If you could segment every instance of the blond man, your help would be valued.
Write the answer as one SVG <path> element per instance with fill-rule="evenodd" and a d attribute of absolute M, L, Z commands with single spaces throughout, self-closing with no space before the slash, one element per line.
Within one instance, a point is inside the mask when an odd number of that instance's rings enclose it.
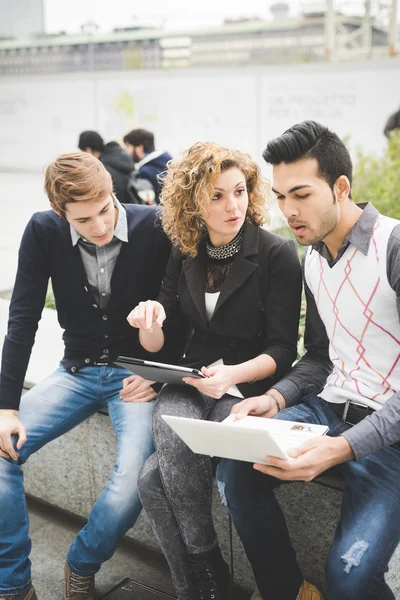
<path fill-rule="evenodd" d="M 160 227 L 155 226 L 156 208 L 132 205 L 122 206 L 113 194 L 111 177 L 99 160 L 89 154 L 75 153 L 61 156 L 46 169 L 45 190 L 49 198 L 51 210 L 34 214 L 27 226 L 21 242 L 18 269 L 10 309 L 9 328 L 4 343 L 0 382 L 0 599 L 37 600 L 31 581 L 29 554 L 31 546 L 21 467 L 32 453 L 82 422 L 101 408 L 107 408 L 118 439 L 118 448 L 114 471 L 92 509 L 87 525 L 79 532 L 69 551 L 65 567 L 64 600 L 95 600 L 94 576 L 102 564 L 113 555 L 119 538 L 134 524 L 141 510 L 137 489 L 137 477 L 142 465 L 153 450 L 151 423 L 155 392 L 148 382 L 112 364 L 118 355 L 144 356 L 136 331 L 126 322 L 126 316 L 137 303 L 157 296 L 169 252 L 169 245 Z M 59 322 L 64 331 L 65 353 L 58 369 L 49 377 L 20 398 L 27 366 L 45 299 L 49 278 L 53 286 Z M 74 471 L 74 455 L 66 457 Z"/>

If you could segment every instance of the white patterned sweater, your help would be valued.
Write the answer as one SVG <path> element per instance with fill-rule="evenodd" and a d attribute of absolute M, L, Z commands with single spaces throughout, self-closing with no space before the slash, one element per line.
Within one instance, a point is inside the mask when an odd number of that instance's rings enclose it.
<path fill-rule="evenodd" d="M 340 260 L 331 268 L 328 261 L 310 247 L 305 257 L 305 273 L 306 281 L 314 297 L 319 314 L 325 326 L 330 343 L 329 352 L 334 368 L 320 396 L 330 402 L 341 403 L 349 399 L 378 410 L 396 392 L 400 391 L 400 326 L 396 305 L 396 295 L 387 279 L 387 248 L 389 237 L 399 221 L 379 215 L 374 228 L 367 256 L 350 244 Z"/>

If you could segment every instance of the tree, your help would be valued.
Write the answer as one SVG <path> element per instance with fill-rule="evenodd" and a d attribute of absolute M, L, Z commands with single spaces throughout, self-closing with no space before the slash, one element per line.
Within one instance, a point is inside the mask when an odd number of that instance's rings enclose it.
<path fill-rule="evenodd" d="M 400 220 L 400 129 L 392 132 L 386 149 L 383 156 L 378 156 L 365 154 L 358 149 L 353 178 L 353 197 L 356 202 L 372 202 L 380 213 Z"/>

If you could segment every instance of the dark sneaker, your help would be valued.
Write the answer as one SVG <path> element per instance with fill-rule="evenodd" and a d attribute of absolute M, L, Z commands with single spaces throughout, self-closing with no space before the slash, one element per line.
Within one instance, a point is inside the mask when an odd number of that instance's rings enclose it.
<path fill-rule="evenodd" d="M 73 573 L 70 569 L 67 562 L 65 568 L 65 586 L 63 596 L 63 600 L 96 600 L 95 589 L 95 575 L 83 576 Z"/>
<path fill-rule="evenodd" d="M 231 596 L 231 576 L 229 568 L 222 556 L 219 547 L 213 548 L 213 550 L 199 554 L 193 554 L 189 555 L 189 559 L 191 567 L 195 579 L 198 600 L 229 600 Z"/>
<path fill-rule="evenodd" d="M 0 600 L 37 600 L 37 597 L 33 586 L 32 585 L 26 590 L 16 595 L 4 597 L 0 597 Z"/>

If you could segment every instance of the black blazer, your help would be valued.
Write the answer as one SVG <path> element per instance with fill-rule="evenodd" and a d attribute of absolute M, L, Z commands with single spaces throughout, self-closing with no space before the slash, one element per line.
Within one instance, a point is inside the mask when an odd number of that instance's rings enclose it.
<path fill-rule="evenodd" d="M 207 264 L 204 239 L 200 244 L 198 255 L 194 258 L 184 257 L 176 247 L 172 251 L 158 299 L 164 306 L 167 317 L 164 328 L 166 347 L 179 345 L 182 356 L 182 364 L 200 368 L 222 358 L 225 364 L 236 364 L 244 362 L 262 353 L 268 354 L 276 361 L 277 369 L 274 376 L 251 384 L 247 383 L 237 384 L 244 397 L 261 394 L 271 387 L 291 366 L 296 357 L 297 340 L 301 295 L 301 270 L 295 243 L 291 240 L 284 239 L 251 223 L 246 223 L 241 248 L 224 283 L 212 319 L 207 322 L 205 306 L 205 291 Z"/>

